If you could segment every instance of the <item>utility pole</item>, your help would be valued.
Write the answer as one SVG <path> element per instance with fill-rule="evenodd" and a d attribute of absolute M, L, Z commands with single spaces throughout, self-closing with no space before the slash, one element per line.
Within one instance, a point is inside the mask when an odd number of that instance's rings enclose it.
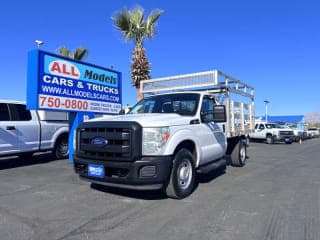
<path fill-rule="evenodd" d="M 265 101 L 264 99 L 265 107 L 265 114 L 266 124 L 268 121 L 268 105 L 270 102 L 270 101 L 266 99 Z"/>

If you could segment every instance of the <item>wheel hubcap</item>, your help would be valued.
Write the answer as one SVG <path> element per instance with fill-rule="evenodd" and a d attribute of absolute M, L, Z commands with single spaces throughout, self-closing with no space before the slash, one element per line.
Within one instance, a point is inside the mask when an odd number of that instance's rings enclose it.
<path fill-rule="evenodd" d="M 192 167 L 190 162 L 186 160 L 182 161 L 178 167 L 177 176 L 178 174 L 178 184 L 181 189 L 185 189 L 188 188 L 191 182 L 192 178 Z"/>
<path fill-rule="evenodd" d="M 66 142 L 62 142 L 64 143 L 61 143 L 58 149 L 58 150 L 61 155 L 65 155 L 68 154 L 68 144 Z"/>
<path fill-rule="evenodd" d="M 246 152 L 244 147 L 241 147 L 240 152 L 240 159 L 242 163 L 244 163 L 246 159 Z"/>

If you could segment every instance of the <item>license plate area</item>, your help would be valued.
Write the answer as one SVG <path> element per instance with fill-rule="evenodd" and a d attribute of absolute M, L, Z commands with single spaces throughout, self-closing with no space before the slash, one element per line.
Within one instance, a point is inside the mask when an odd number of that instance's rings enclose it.
<path fill-rule="evenodd" d="M 100 165 L 89 164 L 88 167 L 88 176 L 100 178 L 104 178 L 105 176 L 104 166 Z"/>

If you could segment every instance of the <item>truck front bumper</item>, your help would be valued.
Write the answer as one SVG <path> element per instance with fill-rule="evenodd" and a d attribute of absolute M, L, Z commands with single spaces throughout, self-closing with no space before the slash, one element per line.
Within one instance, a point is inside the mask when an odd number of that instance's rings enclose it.
<path fill-rule="evenodd" d="M 295 138 L 295 137 L 294 135 L 290 136 L 292 135 L 282 135 L 280 136 L 274 136 L 274 139 L 279 142 L 291 143 L 294 142 Z"/>
<path fill-rule="evenodd" d="M 172 164 L 172 156 L 143 157 L 137 161 L 131 162 L 106 161 L 77 158 L 74 154 L 74 169 L 81 179 L 86 180 L 90 182 L 113 187 L 141 190 L 152 190 L 161 189 L 164 185 L 169 177 Z M 97 177 L 89 176 L 88 169 L 89 164 L 102 167 L 104 171 L 103 176 Z"/>

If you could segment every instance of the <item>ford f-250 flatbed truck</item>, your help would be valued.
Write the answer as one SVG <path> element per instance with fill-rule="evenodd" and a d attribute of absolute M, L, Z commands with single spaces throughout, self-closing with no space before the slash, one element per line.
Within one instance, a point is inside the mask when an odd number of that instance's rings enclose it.
<path fill-rule="evenodd" d="M 254 128 L 254 89 L 247 85 L 217 70 L 213 71 L 141 81 L 141 89 L 146 97 L 133 107 L 128 114 L 111 117 L 93 119 L 81 124 L 77 129 L 76 148 L 74 155 L 74 168 L 81 178 L 90 182 L 109 186 L 140 190 L 163 189 L 169 197 L 181 199 L 192 193 L 195 185 L 196 172 L 206 173 L 218 168 L 225 168 L 228 163 L 235 166 L 244 166 L 247 160 L 246 137 Z M 231 99 L 234 95 L 245 100 L 239 103 Z"/>

